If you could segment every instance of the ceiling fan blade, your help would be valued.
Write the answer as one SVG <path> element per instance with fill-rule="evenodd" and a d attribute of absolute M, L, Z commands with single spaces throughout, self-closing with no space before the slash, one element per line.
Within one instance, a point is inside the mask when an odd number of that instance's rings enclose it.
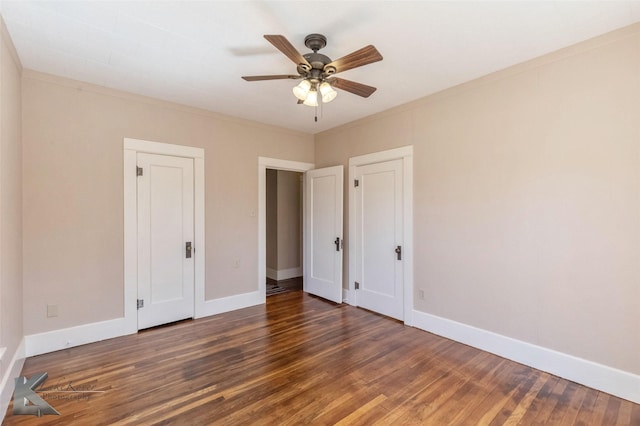
<path fill-rule="evenodd" d="M 347 91 L 362 97 L 367 98 L 377 90 L 375 87 L 335 77 L 329 80 L 332 85 L 336 88 Z"/>
<path fill-rule="evenodd" d="M 262 76 L 245 76 L 241 77 L 246 81 L 257 81 L 268 80 L 289 79 L 297 79 L 302 78 L 298 75 L 266 75 Z"/>
<path fill-rule="evenodd" d="M 324 67 L 325 71 L 330 67 L 335 68 L 336 72 L 343 72 L 347 70 L 366 65 L 383 59 L 382 55 L 378 51 L 373 45 L 369 45 L 343 57 L 333 61 Z"/>
<path fill-rule="evenodd" d="M 284 54 L 297 65 L 304 64 L 310 68 L 312 67 L 309 63 L 295 48 L 284 36 L 280 35 L 264 35 L 264 38 L 270 42 L 270 43 Z"/>

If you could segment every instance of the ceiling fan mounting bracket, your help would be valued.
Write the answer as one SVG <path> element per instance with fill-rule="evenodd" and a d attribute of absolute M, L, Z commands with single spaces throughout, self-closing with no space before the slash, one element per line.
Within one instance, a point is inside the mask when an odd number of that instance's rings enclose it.
<path fill-rule="evenodd" d="M 327 40 L 325 36 L 321 34 L 317 34 L 313 33 L 315 34 L 310 34 L 306 36 L 304 42 L 306 47 L 312 50 L 314 53 L 321 49 L 325 47 L 327 43 Z"/>

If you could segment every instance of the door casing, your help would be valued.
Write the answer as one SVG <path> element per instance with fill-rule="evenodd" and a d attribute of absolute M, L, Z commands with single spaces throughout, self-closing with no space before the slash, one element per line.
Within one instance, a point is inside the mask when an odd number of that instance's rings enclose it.
<path fill-rule="evenodd" d="M 355 244 L 348 243 L 356 240 L 356 212 L 354 207 L 356 202 L 356 194 L 354 186 L 354 181 L 356 173 L 356 167 L 364 165 L 399 159 L 403 160 L 403 238 L 404 244 L 403 249 L 404 305 L 404 324 L 413 325 L 413 214 L 413 145 L 349 158 L 349 177 L 347 182 L 348 190 L 348 208 L 349 212 L 348 225 L 348 239 L 347 243 L 348 249 L 348 286 L 346 298 L 347 303 L 357 307 L 357 297 L 355 291 L 356 257 Z"/>
<path fill-rule="evenodd" d="M 266 303 L 266 170 L 270 169 L 299 172 L 303 173 L 314 168 L 314 164 L 308 163 L 277 159 L 265 157 L 259 157 L 258 160 L 258 289 L 262 303 Z M 306 261 L 304 258 L 306 250 L 303 249 L 303 266 Z M 303 184 L 303 200 L 305 199 L 304 186 Z M 303 219 L 304 217 L 304 201 L 303 203 Z M 303 248 L 305 243 L 303 240 Z"/>

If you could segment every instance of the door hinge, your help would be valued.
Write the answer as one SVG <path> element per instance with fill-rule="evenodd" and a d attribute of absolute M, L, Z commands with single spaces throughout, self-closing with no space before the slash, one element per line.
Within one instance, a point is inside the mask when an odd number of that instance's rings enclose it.
<path fill-rule="evenodd" d="M 142 299 L 137 299 L 137 309 L 140 309 L 144 307 L 144 300 Z"/>
<path fill-rule="evenodd" d="M 354 282 L 355 286 L 355 288 L 357 291 L 360 287 L 360 283 L 358 282 Z"/>
<path fill-rule="evenodd" d="M 354 187 L 359 187 L 359 181 L 360 180 L 356 179 L 354 181 Z"/>
<path fill-rule="evenodd" d="M 136 167 L 136 176 L 143 176 L 143 168 L 141 167 Z"/>

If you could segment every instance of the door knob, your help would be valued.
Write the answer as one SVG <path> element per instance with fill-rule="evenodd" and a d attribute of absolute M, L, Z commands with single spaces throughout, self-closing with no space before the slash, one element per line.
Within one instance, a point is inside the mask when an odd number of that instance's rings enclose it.
<path fill-rule="evenodd" d="M 395 249 L 395 253 L 397 254 L 397 260 L 402 260 L 402 247 L 398 245 Z"/>

